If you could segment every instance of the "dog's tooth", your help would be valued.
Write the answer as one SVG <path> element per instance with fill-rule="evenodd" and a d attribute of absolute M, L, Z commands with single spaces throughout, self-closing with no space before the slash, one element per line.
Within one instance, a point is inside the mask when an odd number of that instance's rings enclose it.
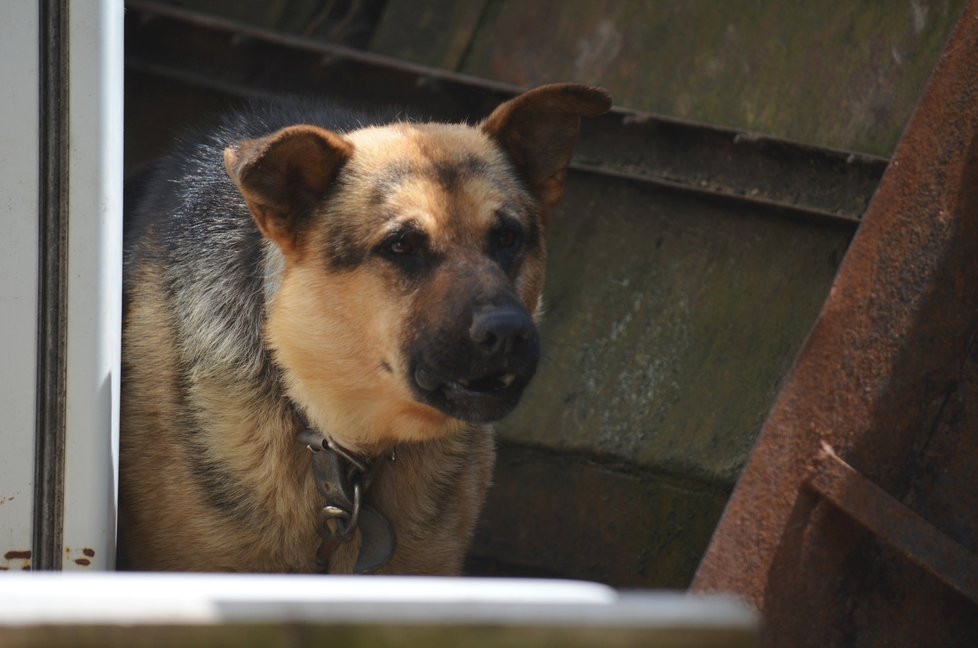
<path fill-rule="evenodd" d="M 503 386 L 507 388 L 512 385 L 516 378 L 514 374 L 505 374 L 500 380 Z"/>

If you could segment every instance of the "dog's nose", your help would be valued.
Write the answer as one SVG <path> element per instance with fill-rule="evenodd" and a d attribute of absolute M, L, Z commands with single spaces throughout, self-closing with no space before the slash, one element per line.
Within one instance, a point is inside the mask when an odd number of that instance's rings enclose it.
<path fill-rule="evenodd" d="M 520 345 L 532 337 L 534 329 L 534 323 L 525 309 L 509 306 L 475 312 L 469 332 L 471 339 L 486 357 L 494 357 L 500 355 L 509 355 L 518 349 Z"/>

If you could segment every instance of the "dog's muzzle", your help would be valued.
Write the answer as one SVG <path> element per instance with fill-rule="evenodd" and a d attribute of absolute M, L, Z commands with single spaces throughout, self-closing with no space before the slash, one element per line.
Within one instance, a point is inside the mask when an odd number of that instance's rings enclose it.
<path fill-rule="evenodd" d="M 473 311 L 469 326 L 458 333 L 442 332 L 419 344 L 411 366 L 411 378 L 415 392 L 419 400 L 453 417 L 472 422 L 483 423 L 498 420 L 510 412 L 517 404 L 524 389 L 535 373 L 539 357 L 539 338 L 535 324 L 522 304 L 509 303 L 504 305 L 478 308 Z"/>

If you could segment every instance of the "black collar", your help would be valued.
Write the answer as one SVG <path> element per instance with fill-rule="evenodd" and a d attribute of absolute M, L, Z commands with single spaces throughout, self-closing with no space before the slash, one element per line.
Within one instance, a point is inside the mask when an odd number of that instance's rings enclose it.
<path fill-rule="evenodd" d="M 312 452 L 311 470 L 316 487 L 324 502 L 316 525 L 322 541 L 316 553 L 316 565 L 323 574 L 329 571 L 331 558 L 340 545 L 353 539 L 358 528 L 362 539 L 354 570 L 358 574 L 374 573 L 388 562 L 395 548 L 395 532 L 385 516 L 362 500 L 382 461 L 377 457 L 368 457 L 349 451 L 313 427 L 300 410 L 295 409 L 301 428 L 297 439 Z"/>

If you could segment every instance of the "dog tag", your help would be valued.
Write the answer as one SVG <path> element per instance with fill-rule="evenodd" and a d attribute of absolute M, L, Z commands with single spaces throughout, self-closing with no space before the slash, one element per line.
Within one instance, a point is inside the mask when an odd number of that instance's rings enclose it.
<path fill-rule="evenodd" d="M 361 544 L 359 554 L 354 568 L 355 574 L 371 574 L 387 563 L 393 553 L 395 546 L 394 530 L 387 519 L 370 505 L 365 504 L 361 506 L 358 526 L 361 536 Z"/>

